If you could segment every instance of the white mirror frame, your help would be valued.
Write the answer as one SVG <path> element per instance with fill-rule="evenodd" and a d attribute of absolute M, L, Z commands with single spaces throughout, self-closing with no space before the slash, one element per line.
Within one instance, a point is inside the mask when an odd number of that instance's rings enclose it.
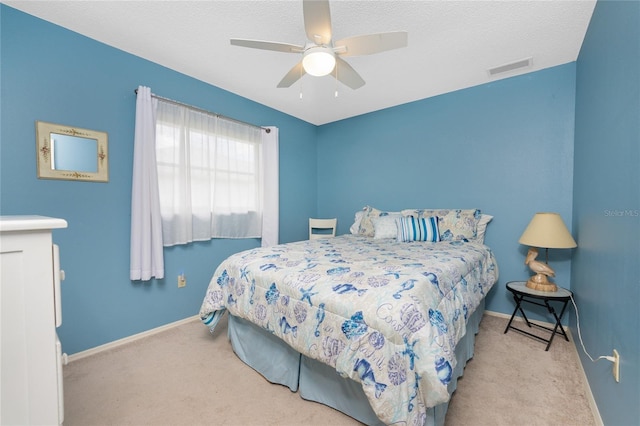
<path fill-rule="evenodd" d="M 85 181 L 102 182 L 108 182 L 109 178 L 108 155 L 108 133 L 40 121 L 36 121 L 37 172 L 37 177 L 41 179 L 55 179 Z M 51 134 L 59 134 L 94 140 L 97 141 L 97 172 L 84 171 L 78 170 L 55 170 L 52 164 L 52 153 Z"/>

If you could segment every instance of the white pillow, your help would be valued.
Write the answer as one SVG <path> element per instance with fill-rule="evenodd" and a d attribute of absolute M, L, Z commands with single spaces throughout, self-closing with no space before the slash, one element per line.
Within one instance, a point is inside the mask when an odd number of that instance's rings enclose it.
<path fill-rule="evenodd" d="M 485 234 L 488 223 L 493 219 L 493 216 L 485 214 L 481 214 L 481 216 L 477 224 L 477 235 L 475 239 L 475 241 L 477 241 L 483 244 L 484 242 Z"/>
<path fill-rule="evenodd" d="M 376 218 L 372 218 L 372 222 L 374 227 L 374 239 L 391 238 L 397 238 L 397 225 L 396 220 L 402 216 L 399 214 L 390 214 L 388 215 L 380 216 Z"/>
<path fill-rule="evenodd" d="M 361 210 L 355 213 L 354 223 L 351 226 L 349 230 L 350 230 L 351 234 L 358 234 L 359 232 L 360 224 L 361 222 L 365 212 Z"/>
<path fill-rule="evenodd" d="M 375 231 L 372 220 L 379 217 L 390 215 L 400 215 L 402 212 L 396 212 L 384 211 L 374 208 L 370 206 L 365 206 L 363 209 L 364 214 L 360 223 L 359 231 L 358 232 L 360 235 L 372 237 L 375 235 Z"/>

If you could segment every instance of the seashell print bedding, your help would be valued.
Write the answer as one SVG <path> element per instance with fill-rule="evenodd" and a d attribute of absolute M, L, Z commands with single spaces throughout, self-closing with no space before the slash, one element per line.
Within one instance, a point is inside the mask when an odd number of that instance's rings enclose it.
<path fill-rule="evenodd" d="M 478 242 L 455 241 L 402 243 L 392 239 L 376 239 L 359 235 L 344 235 L 333 238 L 297 242 L 249 250 L 232 255 L 219 266 L 211 279 L 200 312 L 203 323 L 213 330 L 224 311 L 250 321 L 277 336 L 299 352 L 333 367 L 343 377 L 348 377 L 360 383 L 373 409 L 385 424 L 422 424 L 426 409 L 449 400 L 447 388 L 455 362 L 454 348 L 466 331 L 466 321 L 498 279 L 498 266 L 490 248 Z"/>

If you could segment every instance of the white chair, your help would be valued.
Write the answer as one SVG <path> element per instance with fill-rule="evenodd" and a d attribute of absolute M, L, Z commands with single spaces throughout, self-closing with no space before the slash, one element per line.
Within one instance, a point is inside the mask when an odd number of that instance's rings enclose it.
<path fill-rule="evenodd" d="M 326 219 L 309 218 L 309 240 L 323 238 L 335 237 L 336 232 L 337 218 Z"/>

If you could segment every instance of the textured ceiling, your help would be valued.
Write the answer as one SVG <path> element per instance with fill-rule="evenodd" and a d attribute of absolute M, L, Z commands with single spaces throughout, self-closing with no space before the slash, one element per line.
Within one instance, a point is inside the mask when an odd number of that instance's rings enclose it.
<path fill-rule="evenodd" d="M 345 58 L 367 82 L 361 89 L 353 90 L 339 83 L 332 76 L 318 77 L 306 76 L 289 88 L 275 88 L 279 81 L 302 58 L 297 54 L 265 51 L 229 45 L 230 37 L 305 44 L 301 1 L 85 1 L 2 1 L 7 5 L 110 45 L 317 125 L 326 123 L 504 78 L 571 62 L 577 59 L 596 0 L 548 1 L 367 1 L 335 0 L 330 2 L 334 40 L 356 35 L 392 31 L 408 31 L 408 47 L 375 55 Z M 490 76 L 488 69 L 528 58 L 533 58 L 530 67 Z"/>

